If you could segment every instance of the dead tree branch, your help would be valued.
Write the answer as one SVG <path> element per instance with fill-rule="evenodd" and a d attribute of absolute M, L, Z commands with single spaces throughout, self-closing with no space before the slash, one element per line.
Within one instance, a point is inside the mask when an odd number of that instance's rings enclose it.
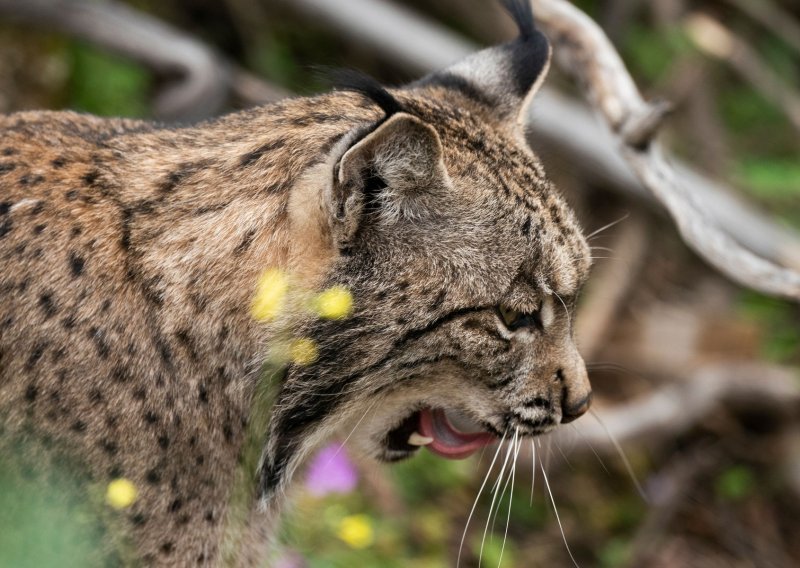
<path fill-rule="evenodd" d="M 367 44 L 387 58 L 416 73 L 439 69 L 477 50 L 477 46 L 407 10 L 384 0 L 339 0 L 334 3 L 323 0 L 283 0 L 288 6 L 327 23 L 359 42 Z M 715 231 L 715 240 L 704 245 L 706 252 L 742 251 L 749 263 L 771 277 L 778 271 L 777 286 L 768 281 L 766 288 L 784 296 L 787 290 L 781 270 L 774 263 L 800 270 L 800 237 L 794 232 L 779 226 L 734 195 L 731 190 L 707 178 L 688 167 L 677 163 L 667 174 L 674 185 L 691 189 L 692 210 L 702 209 L 708 217 L 687 219 L 684 230 L 690 237 L 699 227 L 720 226 L 727 232 Z M 535 144 L 544 141 L 572 158 L 578 168 L 594 179 L 608 183 L 609 187 L 637 197 L 653 199 L 625 152 L 615 149 L 614 141 L 608 130 L 599 126 L 589 110 L 550 89 L 544 87 L 531 107 L 531 139 Z M 653 112 L 650 106 L 640 104 L 647 111 L 638 120 L 626 123 L 629 133 L 636 126 L 658 118 L 659 110 Z M 740 282 L 735 266 L 723 258 L 712 263 Z M 728 235 L 732 235 L 747 248 L 771 261 L 766 261 L 744 250 Z M 630 78 L 628 91 L 639 96 Z M 766 285 L 759 282 L 757 288 L 764 290 Z M 670 199 L 670 208 L 677 208 Z"/>
<path fill-rule="evenodd" d="M 597 407 L 596 412 L 603 424 L 586 417 L 576 423 L 577 435 L 599 451 L 615 452 L 612 436 L 621 444 L 647 440 L 648 446 L 672 439 L 704 421 L 721 403 L 750 408 L 755 405 L 796 414 L 800 406 L 800 393 L 795 372 L 786 368 L 759 363 L 729 363 L 702 367 L 680 382 L 670 384 L 631 402 L 611 407 Z M 576 433 L 564 428 L 553 436 L 565 442 L 575 437 Z"/>
<path fill-rule="evenodd" d="M 287 94 L 226 63 L 203 44 L 148 16 L 115 2 L 97 3 L 86 0 L 0 0 L 0 16 L 34 25 L 58 30 L 95 43 L 145 64 L 167 80 L 155 102 L 156 114 L 165 119 L 188 121 L 213 115 L 220 110 L 230 92 L 246 104 L 256 104 L 277 99 Z M 425 72 L 442 67 L 474 51 L 476 46 L 404 9 L 383 0 L 343 0 L 333 3 L 322 0 L 295 0 L 292 5 L 327 21 L 357 40 L 369 44 L 408 68 Z M 610 187 L 642 197 L 649 196 L 639 178 L 632 173 L 632 163 L 628 163 L 610 146 L 608 133 L 598 127 L 586 109 L 546 89 L 533 107 L 533 139 L 546 141 L 574 158 L 587 175 L 606 181 Z M 800 269 L 800 238 L 791 231 L 780 227 L 733 196 L 730 191 L 685 167 L 677 166 L 674 171 L 679 186 L 691 187 L 694 210 L 703 209 L 710 218 L 754 252 L 776 263 Z M 639 120 L 626 123 L 625 132 L 629 140 L 640 145 L 659 121 L 663 109 L 649 107 Z M 734 240 L 720 231 L 715 231 L 719 238 L 705 245 L 706 249 L 730 250 Z M 776 276 L 773 265 L 751 254 L 748 258 L 754 267 L 770 277 Z M 682 230 L 691 236 L 697 228 L 697 220 L 702 228 L 708 219 L 691 218 L 685 222 Z M 766 292 L 778 287 L 777 294 L 786 292 L 779 273 L 777 282 L 767 281 Z M 723 258 L 713 263 L 729 273 L 738 265 L 729 265 Z"/>
<path fill-rule="evenodd" d="M 654 140 L 648 140 L 644 134 L 654 135 L 659 121 L 665 115 L 662 104 L 651 105 L 644 100 L 616 50 L 596 23 L 580 10 L 565 0 L 533 0 L 537 20 L 554 43 L 554 51 L 563 68 L 579 81 L 593 105 L 601 114 L 614 134 L 621 153 L 641 182 L 669 212 L 686 243 L 708 262 L 737 283 L 765 293 L 800 300 L 800 273 L 780 266 L 751 252 L 718 227 L 714 220 L 695 198 L 692 188 L 681 181 L 671 166 L 661 146 Z"/>
<path fill-rule="evenodd" d="M 684 27 L 693 43 L 704 53 L 726 63 L 733 69 L 759 93 L 782 110 L 796 130 L 800 131 L 800 95 L 763 61 L 754 48 L 717 20 L 706 14 L 694 13 L 687 18 Z"/>
<path fill-rule="evenodd" d="M 769 0 L 726 0 L 730 4 L 734 5 L 740 10 L 748 15 L 770 31 L 781 38 L 785 43 L 793 47 L 798 54 L 800 54 L 800 23 L 788 12 Z"/>
<path fill-rule="evenodd" d="M 0 17 L 30 25 L 57 31 L 83 39 L 141 63 L 153 71 L 165 81 L 155 99 L 154 108 L 158 117 L 168 120 L 190 121 L 205 118 L 218 112 L 227 99 L 231 82 L 230 67 L 206 45 L 176 30 L 156 19 L 117 2 L 96 2 L 89 0 L 0 0 Z"/>
<path fill-rule="evenodd" d="M 612 252 L 610 258 L 593 269 L 593 275 L 583 296 L 575 326 L 576 339 L 583 357 L 588 361 L 592 361 L 606 339 L 620 309 L 626 301 L 649 249 L 648 242 L 648 227 L 641 214 L 635 213 L 621 224 L 613 239 L 609 248 Z"/>

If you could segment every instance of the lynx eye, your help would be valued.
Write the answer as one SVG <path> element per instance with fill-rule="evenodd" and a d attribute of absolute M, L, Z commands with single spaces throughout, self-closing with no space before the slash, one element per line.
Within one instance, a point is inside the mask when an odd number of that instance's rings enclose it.
<path fill-rule="evenodd" d="M 498 307 L 499 316 L 506 328 L 510 331 L 515 331 L 522 328 L 529 327 L 534 327 L 540 330 L 544 327 L 542 322 L 541 311 L 537 310 L 532 312 L 521 312 L 502 305 Z"/>

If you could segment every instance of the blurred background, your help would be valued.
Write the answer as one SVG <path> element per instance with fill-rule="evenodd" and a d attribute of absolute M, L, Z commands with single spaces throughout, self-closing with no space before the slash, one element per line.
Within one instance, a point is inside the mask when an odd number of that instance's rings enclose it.
<path fill-rule="evenodd" d="M 595 413 L 535 445 L 542 466 L 533 478 L 531 447 L 522 445 L 512 483 L 495 485 L 499 464 L 487 475 L 493 453 L 456 463 L 426 453 L 391 468 L 364 462 L 336 443 L 313 461 L 299 485 L 272 564 L 283 567 L 442 567 L 460 565 L 527 567 L 580 565 L 586 567 L 799 567 L 800 561 L 800 306 L 736 287 L 688 250 L 665 215 L 620 166 L 600 155 L 609 147 L 594 136 L 599 124 L 580 107 L 549 105 L 534 119 L 530 140 L 591 234 L 597 266 L 579 307 L 577 331 L 595 391 Z M 401 84 L 480 45 L 512 38 L 513 23 L 490 0 L 139 0 L 122 3 L 27 0 L 0 0 L 0 113 L 31 109 L 73 109 L 97 114 L 189 122 L 297 93 L 305 96 L 329 88 L 316 66 L 355 67 L 390 85 Z M 726 228 L 795 268 L 800 268 L 800 7 L 795 0 L 583 0 L 574 2 L 602 24 L 647 97 L 671 100 L 675 108 L 660 136 L 684 168 L 689 168 L 710 209 L 734 203 Z M 62 565 L 73 541 L 63 528 L 84 520 L 71 509 L 54 509 L 45 492 L 30 498 L 0 490 L 0 510 L 23 507 L 31 512 L 0 539 L 8 566 Z M 580 92 L 555 70 L 548 81 L 549 94 L 568 105 L 580 104 Z M 28 541 L 25 530 L 51 540 L 41 558 L 8 552 Z M 578 131 L 565 129 L 570 120 L 578 120 Z"/>

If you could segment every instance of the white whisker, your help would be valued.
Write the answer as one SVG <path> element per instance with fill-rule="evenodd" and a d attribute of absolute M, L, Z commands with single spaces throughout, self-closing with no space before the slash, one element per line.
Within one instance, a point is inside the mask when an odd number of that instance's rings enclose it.
<path fill-rule="evenodd" d="M 630 215 L 630 213 L 625 213 L 625 215 L 618 219 L 603 226 L 586 236 L 586 240 L 588 241 L 602 232 L 614 226 L 627 219 Z"/>
<path fill-rule="evenodd" d="M 482 560 L 482 556 L 491 518 L 495 503 L 499 493 L 498 489 L 503 478 L 506 467 L 511 454 L 512 448 L 513 447 L 509 446 L 501 469 L 496 483 L 493 489 L 493 496 L 484 530 L 479 555 L 479 561 L 478 566 L 480 568 Z"/>
<path fill-rule="evenodd" d="M 581 433 L 578 429 L 574 423 L 569 424 L 576 433 L 588 446 L 599 462 L 601 466 L 608 475 L 610 475 L 610 472 L 602 459 L 594 447 L 590 440 Z"/>
<path fill-rule="evenodd" d="M 331 457 L 325 465 L 325 468 L 335 459 L 355 432 L 358 427 L 366 417 L 369 412 L 374 408 L 378 401 L 376 398 L 365 411 L 361 418 L 357 422 L 353 427 L 350 432 Z"/>
<path fill-rule="evenodd" d="M 515 438 L 514 442 L 515 448 L 514 459 L 511 474 L 511 490 L 509 496 L 509 502 L 508 507 L 506 528 L 505 529 L 503 542 L 500 553 L 498 563 L 498 568 L 500 568 L 507 539 L 510 522 L 511 509 L 513 501 L 513 496 L 515 480 L 515 473 L 517 460 L 522 443 L 522 440 L 517 440 L 518 432 L 518 427 L 515 431 Z"/>
<path fill-rule="evenodd" d="M 531 439 L 532 463 L 532 473 L 531 488 L 530 505 L 532 508 L 533 501 L 535 480 L 536 474 L 536 451 L 534 441 L 535 440 Z"/>
<path fill-rule="evenodd" d="M 576 568 L 580 568 L 569 547 L 556 505 L 544 467 L 540 459 L 540 464 L 543 475 L 545 485 L 551 501 L 562 537 L 569 556 Z"/>
<path fill-rule="evenodd" d="M 491 523 L 490 539 L 493 537 L 495 524 L 497 516 L 499 513 L 499 509 L 508 487 L 512 479 L 512 475 L 509 475 L 506 479 L 501 493 L 498 501 L 498 505 L 494 512 L 494 516 Z M 511 449 L 515 448 L 518 435 L 518 430 L 519 429 L 515 430 L 515 434 L 510 447 Z M 516 465 L 516 456 L 511 463 L 512 471 L 513 472 Z"/>
<path fill-rule="evenodd" d="M 640 483 L 627 457 L 618 441 L 605 424 L 593 410 L 589 410 L 591 414 L 604 430 L 618 453 L 625 467 L 641 498 L 647 503 L 649 500 Z"/>
<path fill-rule="evenodd" d="M 558 298 L 565 310 L 566 316 L 567 314 L 568 327 L 571 328 L 571 316 L 569 310 L 566 305 L 563 299 L 555 292 L 552 293 Z"/>
<path fill-rule="evenodd" d="M 460 564 L 460 559 L 468 528 L 482 492 L 485 487 L 498 456 L 503 443 L 505 439 L 505 432 L 499 444 L 498 445 L 491 463 L 470 511 L 464 530 L 460 544 L 457 560 L 457 568 Z"/>

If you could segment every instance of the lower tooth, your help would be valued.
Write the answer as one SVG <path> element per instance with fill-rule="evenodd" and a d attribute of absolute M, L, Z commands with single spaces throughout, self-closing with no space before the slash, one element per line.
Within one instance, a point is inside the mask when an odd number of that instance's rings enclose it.
<path fill-rule="evenodd" d="M 433 442 L 433 438 L 423 436 L 416 432 L 413 432 L 408 439 L 408 444 L 416 446 L 425 446 Z"/>

